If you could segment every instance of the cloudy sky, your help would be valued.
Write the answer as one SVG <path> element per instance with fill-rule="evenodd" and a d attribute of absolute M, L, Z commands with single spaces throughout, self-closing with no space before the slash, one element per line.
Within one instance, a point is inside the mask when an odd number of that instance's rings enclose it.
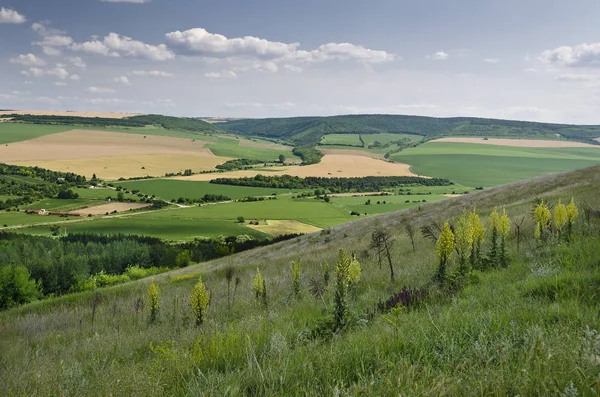
<path fill-rule="evenodd" d="M 596 0 L 452 0 L 306 0 L 300 1 L 240 0 L 0 0 L 0 108 L 140 112 L 192 116 L 265 117 L 367 113 L 413 114 L 439 116 L 471 116 L 573 123 L 600 124 L 600 3 Z"/>

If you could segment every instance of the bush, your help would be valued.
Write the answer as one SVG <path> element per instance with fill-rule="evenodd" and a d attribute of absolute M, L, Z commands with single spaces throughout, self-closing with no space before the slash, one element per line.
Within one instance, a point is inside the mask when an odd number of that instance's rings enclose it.
<path fill-rule="evenodd" d="M 40 291 L 39 286 L 35 281 L 30 278 L 31 274 L 24 266 L 7 265 L 0 269 L 0 310 L 10 308 L 21 304 L 28 303 L 36 299 L 40 296 Z"/>

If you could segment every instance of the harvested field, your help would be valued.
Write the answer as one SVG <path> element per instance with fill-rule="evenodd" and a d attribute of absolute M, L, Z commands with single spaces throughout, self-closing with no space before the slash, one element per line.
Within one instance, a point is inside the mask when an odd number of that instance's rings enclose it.
<path fill-rule="evenodd" d="M 177 177 L 176 179 L 184 180 L 203 181 L 209 181 L 216 178 L 232 178 L 253 177 L 259 174 L 272 176 L 283 175 L 287 175 L 303 177 L 352 177 L 375 176 L 417 176 L 410 171 L 408 164 L 393 163 L 371 158 L 371 157 L 335 154 L 326 154 L 320 163 L 306 166 L 278 167 L 274 167 L 269 172 L 258 170 L 249 170 L 219 173 L 211 173 L 195 175 L 188 177 Z"/>
<path fill-rule="evenodd" d="M 119 119 L 128 117 L 141 115 L 142 114 L 128 113 L 104 112 L 75 112 L 47 111 L 25 110 L 12 110 L 10 111 L 0 111 L 0 116 L 4 115 L 15 114 L 21 115 L 44 116 L 65 116 L 69 117 L 108 118 Z"/>
<path fill-rule="evenodd" d="M 266 220 L 263 224 L 255 225 L 247 225 L 251 228 L 260 232 L 274 236 L 288 234 L 312 233 L 322 230 L 321 228 L 303 223 L 295 220 Z"/>
<path fill-rule="evenodd" d="M 100 131 L 73 130 L 67 132 L 48 135 L 26 141 L 14 143 L 8 146 L 0 146 L 0 158 L 2 162 L 19 165 L 38 166 L 58 171 L 75 172 L 89 177 L 95 174 L 102 179 L 113 179 L 143 176 L 161 176 L 169 172 L 178 172 L 190 168 L 195 172 L 214 169 L 216 165 L 221 164 L 229 159 L 216 156 L 208 149 L 204 147 L 207 141 L 151 135 L 130 134 Z"/>
<path fill-rule="evenodd" d="M 428 141 L 431 143 L 449 142 L 454 143 L 471 143 L 493 145 L 519 147 L 544 148 L 558 148 L 581 147 L 591 147 L 600 148 L 600 146 L 579 142 L 554 140 L 542 140 L 520 139 L 492 138 L 484 139 L 486 138 L 462 137 L 449 137 Z"/>
<path fill-rule="evenodd" d="M 111 213 L 114 211 L 120 212 L 137 209 L 148 207 L 149 205 L 145 203 L 127 203 L 116 202 L 92 207 L 73 211 L 84 215 L 103 215 L 107 213 Z"/>
<path fill-rule="evenodd" d="M 594 141 L 600 142 L 600 137 L 593 140 L 596 140 Z"/>

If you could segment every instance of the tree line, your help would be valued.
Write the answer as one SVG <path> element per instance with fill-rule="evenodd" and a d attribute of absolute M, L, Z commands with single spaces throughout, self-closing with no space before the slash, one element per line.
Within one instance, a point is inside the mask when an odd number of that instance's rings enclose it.
<path fill-rule="evenodd" d="M 428 178 L 405 176 L 397 176 L 379 177 L 375 176 L 367 177 L 341 178 L 309 177 L 303 178 L 295 176 L 284 175 L 280 176 L 272 176 L 258 175 L 254 177 L 236 178 L 218 178 L 211 181 L 210 183 L 239 186 L 293 189 L 327 189 L 332 193 L 355 192 L 362 192 L 379 191 L 384 188 L 390 188 L 408 185 L 439 186 L 447 186 L 454 184 L 447 179 L 439 178 Z"/>

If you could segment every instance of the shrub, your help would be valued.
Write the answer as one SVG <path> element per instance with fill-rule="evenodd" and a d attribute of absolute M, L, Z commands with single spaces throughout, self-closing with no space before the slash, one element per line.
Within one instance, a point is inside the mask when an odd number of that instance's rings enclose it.
<path fill-rule="evenodd" d="M 193 314 L 195 318 L 196 326 L 198 326 L 202 324 L 206 315 L 206 314 L 210 300 L 210 296 L 201 278 L 200 278 L 197 283 L 194 287 L 191 293 L 190 298 L 190 305 L 191 305 Z"/>
<path fill-rule="evenodd" d="M 446 270 L 447 262 L 454 249 L 454 235 L 450 227 L 448 222 L 445 222 L 443 228 L 442 232 L 438 240 L 436 249 L 437 255 L 439 262 L 439 266 L 438 271 L 435 278 L 440 282 L 444 282 L 446 275 Z"/>
<path fill-rule="evenodd" d="M 36 299 L 40 296 L 40 285 L 30 278 L 31 275 L 25 266 L 17 265 L 8 265 L 0 268 L 0 310 L 10 308 L 21 304 L 28 303 Z"/>
<path fill-rule="evenodd" d="M 551 213 L 547 205 L 542 200 L 534 210 L 534 219 L 536 226 L 534 232 L 536 238 L 543 240 L 545 240 L 545 235 L 550 226 Z"/>

